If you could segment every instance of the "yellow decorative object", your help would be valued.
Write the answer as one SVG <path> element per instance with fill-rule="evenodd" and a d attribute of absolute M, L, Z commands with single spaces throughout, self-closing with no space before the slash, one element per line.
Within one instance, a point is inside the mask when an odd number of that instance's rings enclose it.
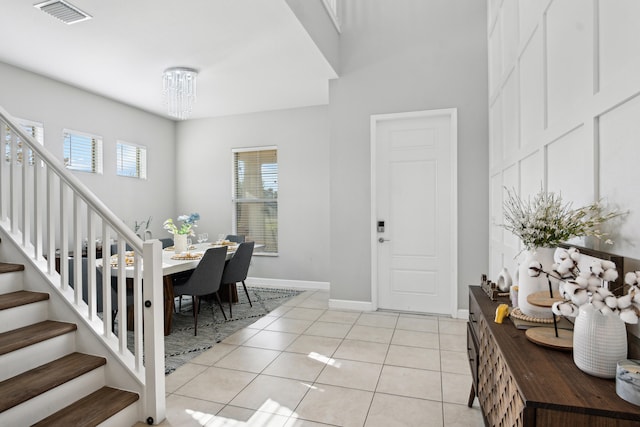
<path fill-rule="evenodd" d="M 504 318 L 508 316 L 508 305 L 506 304 L 500 304 L 496 309 L 495 319 L 495 323 L 501 324 L 502 323 Z"/>

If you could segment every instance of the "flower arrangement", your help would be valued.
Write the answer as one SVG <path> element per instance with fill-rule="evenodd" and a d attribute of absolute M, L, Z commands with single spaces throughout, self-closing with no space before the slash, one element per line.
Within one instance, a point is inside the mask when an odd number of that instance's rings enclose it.
<path fill-rule="evenodd" d="M 554 264 L 554 271 L 562 280 L 559 287 L 560 293 L 564 300 L 553 303 L 552 310 L 554 314 L 566 316 L 577 316 L 579 307 L 589 303 L 595 308 L 604 314 L 615 313 L 626 323 L 636 324 L 640 315 L 640 272 L 630 272 L 625 275 L 625 283 L 631 287 L 626 295 L 616 297 L 608 288 L 608 283 L 617 279 L 618 275 L 615 264 L 611 261 L 595 259 L 590 264 L 588 270 L 582 271 L 578 268 L 578 262 L 581 256 L 580 252 L 575 247 L 558 253 L 559 263 Z M 532 274 L 536 274 L 536 266 L 530 267 Z"/>
<path fill-rule="evenodd" d="M 574 209 L 571 203 L 563 204 L 561 196 L 552 192 L 548 193 L 542 190 L 531 199 L 524 201 L 513 191 L 507 190 L 507 199 L 504 204 L 505 223 L 504 228 L 519 237 L 526 249 L 531 250 L 538 247 L 551 247 L 575 237 L 592 236 L 601 239 L 607 235 L 599 227 L 608 220 L 621 215 L 621 213 L 615 212 L 604 213 L 601 204 L 597 203 Z M 605 243 L 612 244 L 611 240 L 607 239 Z"/>
<path fill-rule="evenodd" d="M 163 224 L 163 228 L 171 234 L 177 234 L 193 236 L 195 235 L 193 228 L 197 226 L 196 222 L 201 219 L 199 213 L 193 213 L 189 215 L 180 215 L 177 219 L 177 221 L 182 221 L 182 223 L 179 227 L 175 224 L 171 218 L 167 219 Z"/>

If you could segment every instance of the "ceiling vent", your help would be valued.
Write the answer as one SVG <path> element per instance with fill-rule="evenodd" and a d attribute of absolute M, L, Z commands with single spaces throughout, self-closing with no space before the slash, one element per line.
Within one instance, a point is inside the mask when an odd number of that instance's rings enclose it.
<path fill-rule="evenodd" d="M 49 0 L 33 5 L 37 8 L 45 12 L 69 25 L 91 19 L 92 17 L 66 1 L 62 0 Z"/>

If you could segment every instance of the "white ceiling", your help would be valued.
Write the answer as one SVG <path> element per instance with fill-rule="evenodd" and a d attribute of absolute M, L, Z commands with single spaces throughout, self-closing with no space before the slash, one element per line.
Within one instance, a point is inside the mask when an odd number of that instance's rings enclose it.
<path fill-rule="evenodd" d="M 167 117 L 162 96 L 162 73 L 166 68 L 180 66 L 199 70 L 197 100 L 191 118 L 198 118 L 324 104 L 328 103 L 328 80 L 337 76 L 284 0 L 68 0 L 75 6 L 92 16 L 91 20 L 67 25 L 33 6 L 42 0 L 3 0 L 0 15 L 0 61 L 20 67 L 154 113 Z"/>

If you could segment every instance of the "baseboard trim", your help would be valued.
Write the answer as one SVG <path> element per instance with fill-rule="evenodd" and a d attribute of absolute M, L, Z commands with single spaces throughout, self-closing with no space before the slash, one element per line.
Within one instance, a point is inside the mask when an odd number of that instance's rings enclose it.
<path fill-rule="evenodd" d="M 248 277 L 245 281 L 246 284 L 250 286 L 255 286 L 269 288 L 284 288 L 308 290 L 314 289 L 317 290 L 329 290 L 330 287 L 328 282 L 304 281 L 298 280 L 276 279 L 266 278 Z"/>
<path fill-rule="evenodd" d="M 332 309 L 342 310 L 365 311 L 374 311 L 372 302 L 365 301 L 343 300 L 333 299 L 329 299 L 329 308 Z"/>
<path fill-rule="evenodd" d="M 467 309 L 458 309 L 457 312 L 457 319 L 468 319 L 469 317 L 469 310 Z"/>

